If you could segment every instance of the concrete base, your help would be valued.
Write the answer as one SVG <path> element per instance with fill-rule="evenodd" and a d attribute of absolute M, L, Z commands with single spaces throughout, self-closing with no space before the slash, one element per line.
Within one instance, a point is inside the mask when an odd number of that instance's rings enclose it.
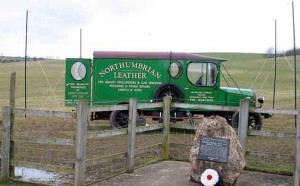
<path fill-rule="evenodd" d="M 93 185 L 110 186 L 198 186 L 201 184 L 192 182 L 189 180 L 190 168 L 190 164 L 186 162 L 172 161 L 165 161 L 155 164 L 151 165 L 141 168 L 137 169 L 131 174 L 123 174 L 104 181 L 98 183 Z M 236 185 L 239 186 L 276 186 L 274 185 L 287 186 L 292 185 L 293 179 L 292 177 L 288 176 L 279 175 L 248 171 L 243 171 L 243 172 L 238 179 Z"/>

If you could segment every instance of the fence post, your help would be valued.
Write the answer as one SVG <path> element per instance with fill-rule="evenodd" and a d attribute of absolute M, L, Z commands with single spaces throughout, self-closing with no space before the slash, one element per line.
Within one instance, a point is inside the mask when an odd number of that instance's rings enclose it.
<path fill-rule="evenodd" d="M 163 121 L 164 125 L 163 132 L 163 141 L 162 146 L 163 150 L 162 157 L 163 160 L 168 160 L 169 158 L 169 150 L 170 132 L 170 106 L 171 100 L 169 96 L 165 96 L 163 99 Z"/>
<path fill-rule="evenodd" d="M 16 78 L 16 72 L 12 72 L 14 73 L 11 73 L 10 82 L 10 88 L 9 103 L 12 110 L 11 109 L 11 113 L 10 136 L 14 136 L 14 131 L 15 115 L 14 111 L 15 105 L 15 96 Z M 14 145 L 15 147 L 14 141 L 11 141 L 10 144 L 10 159 L 14 160 Z M 14 175 L 14 166 L 10 166 L 10 176 L 13 177 Z"/>
<path fill-rule="evenodd" d="M 10 133 L 11 115 L 11 110 L 12 110 L 10 106 L 4 106 L 2 109 L 2 149 L 1 168 L 1 180 L 8 180 L 9 178 L 10 151 Z"/>
<path fill-rule="evenodd" d="M 300 114 L 298 114 L 297 117 L 297 126 L 296 130 L 297 128 L 296 135 L 296 157 L 295 164 L 294 181 L 294 186 L 299 186 L 300 178 Z"/>
<path fill-rule="evenodd" d="M 84 186 L 85 184 L 86 163 L 86 152 L 87 134 L 87 130 L 88 110 L 88 101 L 86 100 L 78 100 L 77 111 L 77 119 L 76 140 L 76 157 L 74 179 L 74 185 L 77 186 Z"/>
<path fill-rule="evenodd" d="M 244 157 L 246 153 L 246 147 L 247 135 L 248 125 L 249 107 L 249 99 L 245 99 L 240 101 L 239 116 L 238 133 L 238 138 L 242 147 L 243 153 Z"/>
<path fill-rule="evenodd" d="M 128 132 L 128 142 L 127 159 L 127 163 L 126 172 L 128 173 L 132 173 L 134 168 L 134 163 L 135 153 L 134 155 L 135 145 L 136 127 L 137 109 L 137 99 L 133 98 L 132 98 L 130 99 L 129 100 L 129 113 Z"/>

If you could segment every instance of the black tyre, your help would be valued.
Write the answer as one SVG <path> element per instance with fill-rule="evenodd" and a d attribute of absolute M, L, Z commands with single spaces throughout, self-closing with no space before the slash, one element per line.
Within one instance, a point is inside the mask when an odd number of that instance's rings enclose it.
<path fill-rule="evenodd" d="M 254 130 L 261 130 L 262 126 L 263 123 L 261 114 L 257 113 L 249 113 L 248 124 L 248 128 Z M 232 116 L 231 124 L 233 128 L 238 128 L 239 117 L 239 113 L 237 112 L 235 112 Z"/>
<path fill-rule="evenodd" d="M 124 111 L 120 110 L 121 111 L 112 111 L 110 115 L 110 124 L 113 129 L 117 129 L 126 128 L 128 127 L 128 123 L 129 117 L 128 111 Z"/>
<path fill-rule="evenodd" d="M 248 125 L 249 129 L 257 130 L 261 130 L 262 128 L 263 122 L 262 117 L 260 113 L 250 113 L 249 116 L 248 121 Z"/>
<path fill-rule="evenodd" d="M 112 111 L 110 115 L 110 124 L 113 129 L 117 129 L 126 128 L 128 127 L 129 118 L 129 114 L 128 111 Z M 141 126 L 146 125 L 146 120 L 142 112 L 138 111 L 136 119 L 136 124 L 137 126 Z"/>
<path fill-rule="evenodd" d="M 156 90 L 154 96 L 154 100 L 155 102 L 159 102 L 163 100 L 163 97 L 167 96 L 171 96 L 173 102 L 182 102 L 184 101 L 184 97 L 183 93 L 181 89 L 175 85 L 171 84 L 166 84 L 159 86 Z"/>

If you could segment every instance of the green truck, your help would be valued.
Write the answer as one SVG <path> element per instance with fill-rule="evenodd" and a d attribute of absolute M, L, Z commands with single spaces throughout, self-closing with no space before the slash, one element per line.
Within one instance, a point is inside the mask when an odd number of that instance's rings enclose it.
<path fill-rule="evenodd" d="M 189 53 L 169 52 L 132 52 L 110 51 L 95 51 L 93 55 L 93 60 L 80 58 L 66 58 L 65 106 L 76 106 L 78 99 L 86 99 L 90 101 L 90 105 L 94 106 L 124 104 L 128 104 L 129 98 L 137 98 L 138 103 L 149 103 L 162 101 L 162 98 L 167 95 L 171 97 L 173 102 L 178 102 L 196 104 L 228 106 L 239 106 L 240 100 L 248 98 L 251 107 L 261 106 L 264 100 L 263 96 L 256 100 L 256 95 L 255 90 L 224 87 L 220 87 L 221 69 L 221 64 L 226 60 Z M 205 116 L 218 115 L 226 118 L 231 125 L 236 126 L 238 122 L 238 113 L 226 111 L 200 110 L 172 109 L 171 111 L 172 121 L 181 120 L 189 114 L 191 116 L 197 114 L 201 114 Z M 128 121 L 128 111 L 113 111 L 111 112 L 96 112 L 91 114 L 91 120 L 105 119 L 109 119 L 113 128 L 122 128 L 127 127 Z M 262 128 L 262 117 L 267 118 L 271 116 L 267 114 L 262 115 L 258 113 L 249 113 L 249 127 L 258 130 Z M 146 109 L 138 111 L 139 119 L 143 120 L 144 116 L 153 117 L 154 120 L 161 116 L 161 109 Z"/>

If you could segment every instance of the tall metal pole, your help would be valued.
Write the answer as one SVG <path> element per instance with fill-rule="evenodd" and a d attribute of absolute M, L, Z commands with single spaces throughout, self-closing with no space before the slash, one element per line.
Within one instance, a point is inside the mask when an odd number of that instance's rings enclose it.
<path fill-rule="evenodd" d="M 26 12 L 26 25 L 25 40 L 25 110 L 27 107 L 27 39 L 28 23 L 28 9 Z M 26 118 L 26 115 L 25 116 Z"/>
<path fill-rule="evenodd" d="M 274 80 L 273 99 L 273 110 L 275 107 L 275 103 L 276 87 L 277 71 L 277 20 L 275 20 L 275 50 L 274 55 L 275 53 L 275 59 L 274 57 L 275 61 L 275 67 Z"/>
<path fill-rule="evenodd" d="M 80 58 L 82 58 L 82 29 L 80 29 Z"/>
<path fill-rule="evenodd" d="M 297 110 L 297 72 L 296 57 L 296 49 L 295 28 L 294 10 L 294 3 L 292 0 L 292 9 L 293 25 L 293 35 L 294 51 L 294 84 L 295 96 L 294 100 L 295 98 L 295 110 Z M 297 116 L 295 116 L 295 126 L 297 126 Z"/>

